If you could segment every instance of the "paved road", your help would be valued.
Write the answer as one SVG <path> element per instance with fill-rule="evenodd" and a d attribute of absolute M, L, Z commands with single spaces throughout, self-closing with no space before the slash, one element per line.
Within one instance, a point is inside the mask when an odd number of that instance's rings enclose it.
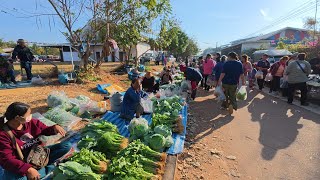
<path fill-rule="evenodd" d="M 193 144 L 180 156 L 178 178 L 191 179 L 266 179 L 305 179 L 307 180 L 320 179 L 320 116 L 297 106 L 289 105 L 285 102 L 265 94 L 259 94 L 255 92 L 250 93 L 246 102 L 239 102 L 241 108 L 231 116 L 219 109 L 219 105 L 214 99 L 213 93 L 208 93 L 201 91 L 198 99 L 190 105 L 190 111 L 192 115 L 190 129 L 191 127 L 189 139 Z M 222 155 L 212 155 L 212 149 L 220 151 Z M 231 160 L 226 157 L 231 155 L 236 156 L 236 160 Z M 194 162 L 201 164 L 200 168 L 194 165 Z"/>

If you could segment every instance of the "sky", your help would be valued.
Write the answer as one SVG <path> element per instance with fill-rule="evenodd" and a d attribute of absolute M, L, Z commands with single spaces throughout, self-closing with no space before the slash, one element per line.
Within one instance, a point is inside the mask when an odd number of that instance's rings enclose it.
<path fill-rule="evenodd" d="M 248 0 L 172 0 L 173 16 L 178 19 L 182 28 L 188 35 L 196 40 L 202 51 L 209 47 L 214 47 L 227 44 L 232 41 L 254 35 L 264 34 L 286 27 L 290 27 L 303 28 L 303 20 L 307 17 L 315 17 L 315 6 L 310 5 L 317 0 L 270 0 L 266 1 Z M 0 38 L 7 40 L 15 40 L 23 38 L 30 42 L 57 43 L 67 42 L 61 32 L 66 31 L 63 25 L 58 18 L 53 18 L 49 16 L 38 18 L 33 17 L 23 18 L 33 13 L 50 13 L 54 12 L 46 0 L 0 0 L 0 19 L 2 25 L 0 29 Z M 281 17 L 291 17 L 288 20 L 275 22 Z M 88 16 L 84 15 L 81 18 L 84 25 Z M 268 28 L 263 28 L 271 24 L 274 26 Z"/>

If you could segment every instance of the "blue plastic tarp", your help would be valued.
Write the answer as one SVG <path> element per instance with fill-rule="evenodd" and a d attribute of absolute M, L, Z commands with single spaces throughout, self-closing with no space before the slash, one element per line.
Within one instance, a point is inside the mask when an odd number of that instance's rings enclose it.
<path fill-rule="evenodd" d="M 182 111 L 180 113 L 182 116 L 183 120 L 183 124 L 185 128 L 183 134 L 179 134 L 173 133 L 173 137 L 174 143 L 167 151 L 167 153 L 172 155 L 182 153 L 184 148 L 184 144 L 186 135 L 187 117 L 187 106 L 184 106 Z M 112 112 L 108 111 L 102 118 L 102 119 L 112 123 L 113 124 L 115 124 L 118 128 L 119 131 L 122 136 L 129 137 L 130 135 L 129 128 L 128 130 L 129 122 L 130 121 L 124 121 L 126 120 L 120 118 L 120 113 L 118 112 Z M 148 115 L 144 115 L 143 118 L 145 118 L 148 122 L 150 125 L 152 121 L 152 115 L 150 114 Z"/>
<path fill-rule="evenodd" d="M 110 84 L 98 84 L 97 87 L 98 91 L 105 94 L 108 94 L 108 91 L 104 89 L 110 86 L 112 85 Z"/>

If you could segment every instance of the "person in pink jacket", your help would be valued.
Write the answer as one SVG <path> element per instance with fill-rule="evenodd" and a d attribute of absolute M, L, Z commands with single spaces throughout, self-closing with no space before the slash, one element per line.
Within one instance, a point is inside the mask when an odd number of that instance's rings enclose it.
<path fill-rule="evenodd" d="M 210 86 L 207 85 L 208 76 L 212 74 L 213 72 L 213 68 L 214 68 L 216 63 L 212 58 L 211 54 L 209 54 L 205 57 L 207 58 L 203 61 L 203 68 L 204 82 L 205 90 L 209 91 L 210 87 Z"/>

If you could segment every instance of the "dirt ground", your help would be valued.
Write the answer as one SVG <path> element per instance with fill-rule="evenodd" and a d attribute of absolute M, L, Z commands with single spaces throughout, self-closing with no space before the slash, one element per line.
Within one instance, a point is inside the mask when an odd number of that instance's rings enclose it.
<path fill-rule="evenodd" d="M 319 166 L 320 164 L 319 147 L 320 133 L 320 116 L 297 106 L 289 105 L 285 102 L 274 98 L 265 94 L 260 94 L 253 90 L 249 95 L 248 100 L 239 103 L 240 109 L 231 116 L 219 108 L 220 104 L 215 101 L 212 92 L 199 91 L 199 96 L 196 101 L 190 104 L 189 113 L 189 117 L 186 147 L 184 153 L 179 155 L 176 175 L 176 179 L 210 179 L 208 180 L 249 179 L 306 179 L 308 180 L 319 179 L 320 175 Z"/>
<path fill-rule="evenodd" d="M 71 83 L 67 85 L 60 85 L 57 81 L 57 79 L 45 79 L 45 81 L 49 83 L 49 85 L 43 86 L 38 86 L 25 88 L 9 89 L 4 89 L 0 90 L 0 114 L 4 113 L 6 109 L 12 102 L 16 101 L 20 101 L 31 105 L 33 112 L 38 112 L 42 113 L 48 110 L 46 102 L 47 96 L 53 91 L 62 91 L 66 93 L 70 97 L 75 97 L 79 95 L 85 95 L 96 101 L 103 101 L 104 95 L 98 92 L 96 88 L 97 84 L 108 84 L 106 83 L 116 84 L 126 89 L 129 87 L 130 83 L 127 74 L 113 72 L 120 66 L 120 63 L 105 63 L 102 67 L 101 73 L 100 77 L 103 79 L 101 81 L 93 82 L 88 82 L 84 84 L 77 84 Z M 32 66 L 35 68 L 34 75 L 45 73 L 48 68 L 52 67 L 51 65 L 43 64 L 36 64 Z M 65 64 L 60 64 L 59 69 L 71 70 L 71 65 Z M 159 71 L 163 68 L 160 66 L 151 66 L 152 71 Z"/>

